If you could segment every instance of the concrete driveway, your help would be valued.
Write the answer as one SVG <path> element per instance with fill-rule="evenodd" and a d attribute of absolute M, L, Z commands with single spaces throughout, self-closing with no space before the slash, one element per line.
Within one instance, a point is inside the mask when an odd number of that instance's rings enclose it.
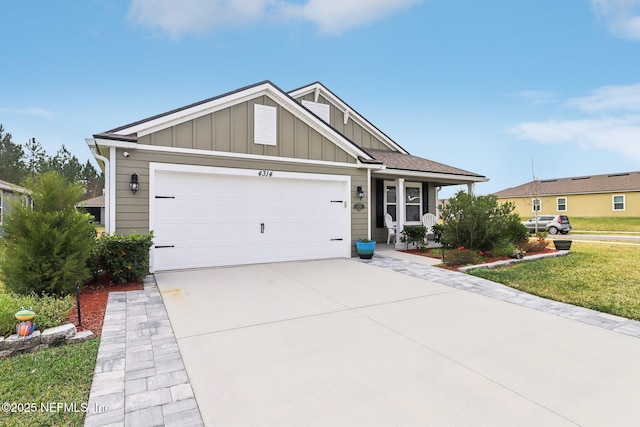
<path fill-rule="evenodd" d="M 338 259 L 159 273 L 155 274 L 205 424 L 209 426 L 290 426 L 419 425 L 442 426 L 491 426 L 636 425 L 640 417 L 640 339 L 464 291 L 348 259 Z"/>

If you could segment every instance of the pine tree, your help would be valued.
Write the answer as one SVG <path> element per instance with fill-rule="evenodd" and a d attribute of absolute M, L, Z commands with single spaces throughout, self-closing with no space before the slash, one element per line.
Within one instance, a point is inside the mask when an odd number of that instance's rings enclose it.
<path fill-rule="evenodd" d="M 24 152 L 20 144 L 15 144 L 12 140 L 12 135 L 4 130 L 4 128 L 0 123 L 0 179 L 15 184 L 21 184 L 27 173 L 25 164 L 23 160 Z"/>

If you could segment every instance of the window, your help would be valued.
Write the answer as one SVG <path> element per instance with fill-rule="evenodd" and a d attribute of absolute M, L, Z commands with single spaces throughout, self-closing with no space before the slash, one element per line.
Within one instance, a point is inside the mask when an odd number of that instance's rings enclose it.
<path fill-rule="evenodd" d="M 423 197 L 422 192 L 422 185 L 419 183 L 405 183 L 405 191 L 404 198 L 402 196 L 398 197 L 397 190 L 394 182 L 390 181 L 385 181 L 384 190 L 385 188 L 384 198 L 385 212 L 390 214 L 394 222 L 396 221 L 396 210 L 398 201 L 402 202 L 404 199 L 405 206 L 405 221 L 409 222 L 420 223 L 422 212 L 422 201 Z"/>
<path fill-rule="evenodd" d="M 614 195 L 613 198 L 613 210 L 616 211 L 624 211 L 625 209 L 625 196 L 623 195 Z"/>
<path fill-rule="evenodd" d="M 535 212 L 540 212 L 541 210 L 541 199 L 537 198 L 536 199 L 532 199 L 532 211 Z"/>
<path fill-rule="evenodd" d="M 394 222 L 396 221 L 396 203 L 397 205 L 396 189 L 395 185 L 390 185 L 385 182 L 385 196 L 384 194 L 385 202 L 384 200 L 385 206 L 385 212 L 390 214 Z"/>
<path fill-rule="evenodd" d="M 567 209 L 567 199 L 563 197 L 561 198 L 557 198 L 557 211 L 566 211 Z"/>
<path fill-rule="evenodd" d="M 418 222 L 421 220 L 422 200 L 422 191 L 420 184 L 406 184 L 405 189 L 406 222 Z"/>
<path fill-rule="evenodd" d="M 277 129 L 276 125 L 277 117 L 277 109 L 278 108 L 259 104 L 254 104 L 254 143 L 257 144 L 277 146 Z"/>

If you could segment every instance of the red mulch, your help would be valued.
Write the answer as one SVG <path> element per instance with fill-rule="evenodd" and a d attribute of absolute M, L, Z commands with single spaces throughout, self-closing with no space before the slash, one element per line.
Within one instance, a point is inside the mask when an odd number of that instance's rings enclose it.
<path fill-rule="evenodd" d="M 108 297 L 109 292 L 143 290 L 143 282 L 131 282 L 117 285 L 115 284 L 110 285 L 94 284 L 85 285 L 80 292 L 80 302 L 82 326 L 78 326 L 77 305 L 72 309 L 63 323 L 73 323 L 79 331 L 88 329 L 95 335 L 99 337 L 101 334 Z"/>
<path fill-rule="evenodd" d="M 437 253 L 433 254 L 429 249 L 426 253 L 417 249 L 411 249 L 409 250 L 402 250 L 402 252 L 412 253 L 412 254 L 434 258 L 441 259 L 441 254 Z M 490 263 L 501 260 L 507 260 L 511 257 L 496 257 L 484 256 L 482 263 Z M 543 251 L 535 252 L 531 252 L 527 255 L 533 255 L 558 252 L 557 250 L 546 247 Z M 439 264 L 438 267 L 456 271 L 461 266 L 452 266 Z"/>

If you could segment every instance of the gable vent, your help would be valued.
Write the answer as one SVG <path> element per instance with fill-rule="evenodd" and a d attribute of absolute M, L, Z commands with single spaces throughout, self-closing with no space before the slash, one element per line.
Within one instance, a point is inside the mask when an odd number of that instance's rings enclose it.
<path fill-rule="evenodd" d="M 257 144 L 277 146 L 277 129 L 276 125 L 277 117 L 277 109 L 278 108 L 259 104 L 254 104 L 254 143 Z"/>

